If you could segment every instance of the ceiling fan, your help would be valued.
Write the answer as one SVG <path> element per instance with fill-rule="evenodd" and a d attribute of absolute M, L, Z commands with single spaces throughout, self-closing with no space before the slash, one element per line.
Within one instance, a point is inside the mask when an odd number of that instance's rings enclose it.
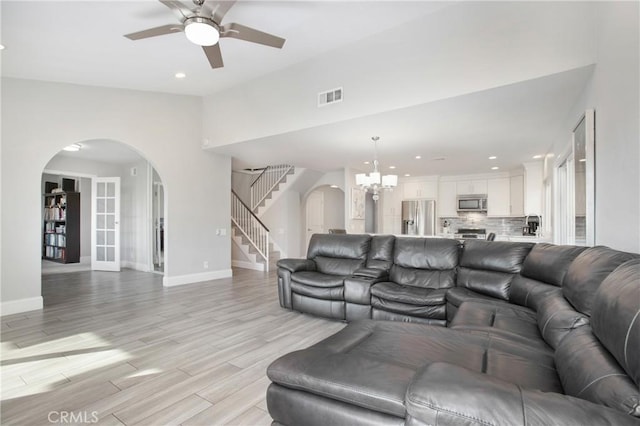
<path fill-rule="evenodd" d="M 224 66 L 218 40 L 222 38 L 228 37 L 273 47 L 280 48 L 284 45 L 285 39 L 248 27 L 235 23 L 223 24 L 221 23 L 225 15 L 237 0 L 226 1 L 206 0 L 192 0 L 195 5 L 194 9 L 190 9 L 181 2 L 176 0 L 158 0 L 169 8 L 178 18 L 181 23 L 164 25 L 125 35 L 129 40 L 136 40 L 180 32 L 184 32 L 188 40 L 202 47 L 212 68 L 220 68 Z"/>

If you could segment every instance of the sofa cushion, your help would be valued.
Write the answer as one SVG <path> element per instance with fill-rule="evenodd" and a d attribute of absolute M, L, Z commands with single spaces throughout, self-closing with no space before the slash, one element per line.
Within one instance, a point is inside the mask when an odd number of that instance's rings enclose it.
<path fill-rule="evenodd" d="M 372 237 L 366 263 L 366 267 L 389 271 L 393 262 L 395 238 L 393 235 L 377 235 Z"/>
<path fill-rule="evenodd" d="M 595 296 L 591 320 L 594 333 L 600 341 L 616 359 L 620 365 L 634 381 L 636 385 L 640 385 L 640 258 L 636 258 L 623 264 L 605 279 Z"/>
<path fill-rule="evenodd" d="M 321 273 L 346 276 L 350 275 L 357 269 L 364 266 L 366 262 L 367 255 L 370 245 L 371 236 L 367 235 L 351 234 L 313 234 L 310 240 L 308 251 L 307 258 L 315 261 L 317 271 Z"/>
<path fill-rule="evenodd" d="M 540 243 L 534 246 L 525 259 L 520 273 L 512 281 L 509 298 L 510 302 L 538 310 L 538 304 L 552 292 L 562 285 L 569 267 L 573 260 L 587 247 L 565 246 Z"/>
<path fill-rule="evenodd" d="M 537 324 L 544 340 L 552 347 L 556 348 L 568 333 L 577 328 L 589 324 L 589 317 L 575 310 L 566 300 L 559 291 L 546 298 L 541 302 L 537 314 Z"/>
<path fill-rule="evenodd" d="M 302 272 L 297 272 L 292 275 L 292 288 L 294 283 L 297 283 L 317 287 L 321 287 L 325 288 L 343 286 L 344 278 L 343 276 L 334 275 L 330 275 L 318 272 L 310 271 L 306 271 Z"/>
<path fill-rule="evenodd" d="M 446 316 L 445 298 L 446 289 L 435 289 L 409 286 L 405 286 L 391 282 L 382 282 L 374 285 L 371 290 L 372 297 L 371 302 L 372 307 L 382 310 L 395 313 L 434 319 L 444 320 Z M 380 318 L 377 314 L 374 318 Z"/>
<path fill-rule="evenodd" d="M 414 238 L 403 237 L 395 239 L 394 260 L 394 264 L 406 268 L 434 270 L 448 270 L 455 269 L 458 263 L 460 245 L 457 240 L 440 238 Z"/>
<path fill-rule="evenodd" d="M 598 246 L 585 249 L 571 264 L 567 272 L 563 286 L 563 293 L 565 297 L 575 309 L 587 315 L 591 315 L 593 301 L 596 291 L 604 279 L 621 264 L 627 261 L 638 257 L 638 255 L 619 251 L 603 246 Z"/>
<path fill-rule="evenodd" d="M 291 288 L 293 293 L 319 299 L 328 300 L 335 300 L 344 301 L 344 286 L 330 287 L 320 287 L 302 284 L 293 280 L 291 283 Z"/>
<path fill-rule="evenodd" d="M 581 398 L 616 409 L 640 418 L 640 394 L 637 386 L 625 372 L 618 363 L 593 334 L 590 326 L 584 326 L 569 333 L 562 341 L 556 351 L 556 360 L 557 370 L 562 382 L 566 394 Z"/>
<path fill-rule="evenodd" d="M 339 332 L 310 348 L 288 354 L 275 361 L 266 372 L 272 381 L 285 387 L 302 390 L 376 411 L 405 418 L 405 393 L 416 372 L 425 365 L 436 362 L 445 362 L 502 379 L 523 387 L 550 392 L 560 392 L 562 388 L 554 368 L 553 357 L 506 342 L 497 342 L 485 337 L 471 335 L 442 327 L 397 322 L 364 320 L 352 323 Z"/>
<path fill-rule="evenodd" d="M 520 273 L 525 277 L 560 287 L 568 270 L 569 266 L 578 255 L 584 251 L 587 247 L 582 247 L 566 245 L 557 245 L 545 243 L 539 243 L 534 245 L 525 259 Z"/>
<path fill-rule="evenodd" d="M 461 306 L 463 302 L 472 300 L 483 299 L 481 300 L 498 301 L 494 298 L 474 291 L 464 287 L 453 287 L 455 288 L 448 289 L 446 297 L 448 302 L 457 307 Z"/>
<path fill-rule="evenodd" d="M 405 286 L 392 282 L 381 282 L 373 285 L 371 292 L 372 295 L 386 300 L 413 305 L 441 305 L 445 303 L 445 298 L 446 290 L 438 290 L 427 288 L 409 286 Z"/>
<path fill-rule="evenodd" d="M 482 294 L 504 300 L 509 300 L 509 291 L 514 275 L 520 271 L 524 259 L 531 249 L 532 244 L 526 243 L 519 243 L 469 240 L 464 242 L 464 248 L 458 271 L 456 286 L 465 287 Z"/>

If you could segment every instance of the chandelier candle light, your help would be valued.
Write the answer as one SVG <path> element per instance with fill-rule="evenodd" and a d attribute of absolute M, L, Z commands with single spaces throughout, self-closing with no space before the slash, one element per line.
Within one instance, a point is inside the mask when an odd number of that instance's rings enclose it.
<path fill-rule="evenodd" d="M 374 159 L 373 161 L 374 171 L 368 174 L 364 173 L 356 174 L 356 184 L 362 188 L 366 192 L 371 191 L 373 195 L 373 200 L 378 202 L 380 189 L 391 190 L 398 185 L 398 175 L 387 175 L 381 176 L 381 175 L 378 169 L 379 163 L 377 157 L 377 143 L 379 139 L 378 135 L 371 138 L 374 143 Z"/>

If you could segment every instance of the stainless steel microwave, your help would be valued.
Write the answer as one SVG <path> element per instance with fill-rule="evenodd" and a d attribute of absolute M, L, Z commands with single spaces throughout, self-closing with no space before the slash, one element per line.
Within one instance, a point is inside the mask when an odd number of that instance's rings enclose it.
<path fill-rule="evenodd" d="M 457 198 L 457 210 L 463 212 L 467 211 L 470 212 L 487 212 L 487 196 L 484 194 L 472 194 L 470 195 L 459 195 Z"/>

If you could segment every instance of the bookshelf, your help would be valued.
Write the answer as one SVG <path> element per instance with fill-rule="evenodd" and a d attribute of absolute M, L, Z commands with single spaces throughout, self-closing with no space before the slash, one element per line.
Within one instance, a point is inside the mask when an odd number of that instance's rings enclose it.
<path fill-rule="evenodd" d="M 43 194 L 44 204 L 43 220 L 44 224 L 43 231 L 43 247 L 42 258 L 48 260 L 63 263 L 78 263 L 80 260 L 80 193 L 76 192 L 53 192 Z"/>

